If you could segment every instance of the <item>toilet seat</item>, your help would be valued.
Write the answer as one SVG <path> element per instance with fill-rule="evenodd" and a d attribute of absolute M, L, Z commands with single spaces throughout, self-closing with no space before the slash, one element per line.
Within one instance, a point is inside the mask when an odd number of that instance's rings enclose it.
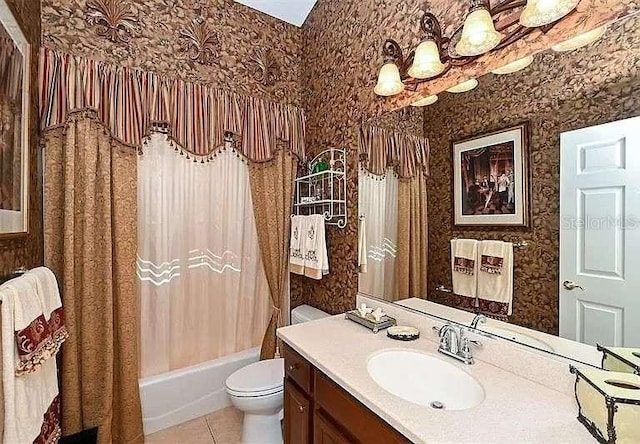
<path fill-rule="evenodd" d="M 260 361 L 241 368 L 228 377 L 226 381 L 226 387 L 229 395 L 239 397 L 261 397 L 279 393 L 283 391 L 284 379 L 284 359 L 280 358 Z"/>

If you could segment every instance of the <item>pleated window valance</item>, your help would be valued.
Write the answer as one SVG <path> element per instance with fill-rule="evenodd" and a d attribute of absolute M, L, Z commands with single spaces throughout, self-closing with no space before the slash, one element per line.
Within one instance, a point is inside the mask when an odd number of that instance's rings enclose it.
<path fill-rule="evenodd" d="M 96 110 L 99 119 L 111 130 L 113 136 L 126 145 L 141 149 L 144 139 L 156 125 L 165 126 L 171 139 L 185 150 L 197 156 L 207 157 L 224 145 L 225 132 L 235 133 L 237 140 L 236 149 L 251 161 L 262 162 L 272 159 L 279 141 L 286 142 L 291 153 L 302 159 L 305 154 L 305 117 L 302 108 L 275 103 L 216 89 L 208 85 L 164 78 L 154 73 L 137 70 L 79 57 L 42 47 L 40 54 L 40 114 L 42 129 L 63 125 L 72 111 L 87 109 Z"/>
<path fill-rule="evenodd" d="M 360 138 L 359 155 L 361 167 L 371 174 L 381 176 L 385 174 L 388 168 L 393 167 L 400 178 L 411 178 L 420 172 L 426 175 L 428 174 L 429 151 L 429 144 L 428 139 L 405 133 L 389 131 L 375 126 L 363 125 L 360 129 Z"/>

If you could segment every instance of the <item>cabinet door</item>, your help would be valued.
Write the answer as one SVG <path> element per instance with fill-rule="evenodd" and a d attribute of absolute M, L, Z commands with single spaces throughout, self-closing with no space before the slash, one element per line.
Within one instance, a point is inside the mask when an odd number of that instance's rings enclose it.
<path fill-rule="evenodd" d="M 284 440 L 286 444 L 311 444 L 310 433 L 311 411 L 311 406 L 309 401 L 306 396 L 293 385 L 289 380 L 285 380 L 284 405 L 284 412 L 285 434 Z"/>
<path fill-rule="evenodd" d="M 313 418 L 314 438 L 314 444 L 351 444 L 355 441 L 349 439 L 320 413 L 321 412 L 316 411 Z"/>

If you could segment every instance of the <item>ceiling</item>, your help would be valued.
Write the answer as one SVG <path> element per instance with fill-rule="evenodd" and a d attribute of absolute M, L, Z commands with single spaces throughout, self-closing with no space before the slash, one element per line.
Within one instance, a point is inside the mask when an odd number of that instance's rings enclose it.
<path fill-rule="evenodd" d="M 234 0 L 237 2 L 245 5 L 299 27 L 303 24 L 306 18 L 313 7 L 317 0 Z"/>

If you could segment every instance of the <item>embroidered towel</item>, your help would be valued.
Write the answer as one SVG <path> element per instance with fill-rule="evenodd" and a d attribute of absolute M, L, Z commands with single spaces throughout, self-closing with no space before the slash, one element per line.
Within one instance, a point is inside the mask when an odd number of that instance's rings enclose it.
<path fill-rule="evenodd" d="M 367 257 L 368 253 L 367 249 L 366 230 L 366 224 L 365 219 L 362 215 L 359 220 L 359 226 L 358 253 L 358 265 L 360 273 L 367 273 L 368 259 Z"/>
<path fill-rule="evenodd" d="M 6 283 L 0 288 L 2 328 L 2 347 L 4 414 L 4 442 L 13 443 L 30 443 L 35 442 L 50 443 L 57 442 L 61 434 L 60 427 L 60 402 L 58 388 L 56 359 L 52 356 L 48 359 L 41 361 L 28 372 L 18 375 L 16 371 L 9 371 L 16 367 L 16 362 L 22 362 L 18 351 L 15 334 L 20 328 L 16 324 L 16 311 L 25 314 L 25 310 L 36 304 L 24 304 L 25 299 L 40 301 L 40 297 L 37 293 L 38 284 L 35 276 L 27 274 Z"/>
<path fill-rule="evenodd" d="M 306 223 L 306 231 L 304 239 L 305 245 L 305 253 L 304 272 L 305 276 L 315 279 L 320 279 L 329 272 L 329 267 L 325 233 L 325 223 L 323 215 L 308 215 Z"/>
<path fill-rule="evenodd" d="M 498 241 L 481 241 L 478 246 L 478 257 L 481 263 L 480 270 L 478 274 L 478 289 L 477 293 L 480 312 L 495 316 L 507 316 L 512 314 L 513 282 L 513 243 Z"/>
<path fill-rule="evenodd" d="M 452 286 L 454 294 L 471 298 L 475 298 L 477 293 L 477 255 L 478 241 L 473 239 L 452 239 L 451 245 Z"/>
<path fill-rule="evenodd" d="M 304 275 L 304 267 L 305 263 L 304 252 L 305 242 L 303 241 L 306 225 L 306 217 L 297 215 L 292 218 L 291 225 L 290 252 L 290 272 L 301 275 Z"/>

